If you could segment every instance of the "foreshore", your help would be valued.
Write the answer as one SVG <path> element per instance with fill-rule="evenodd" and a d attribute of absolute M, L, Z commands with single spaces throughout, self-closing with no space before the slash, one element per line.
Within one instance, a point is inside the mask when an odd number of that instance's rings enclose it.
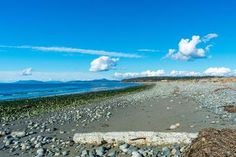
<path fill-rule="evenodd" d="M 157 147 L 151 146 L 131 146 L 127 144 L 98 146 L 76 143 L 72 140 L 76 133 L 107 132 L 151 131 L 158 132 L 177 132 L 198 133 L 201 129 L 210 127 L 219 129 L 224 128 L 229 128 L 236 129 L 236 113 L 226 111 L 224 106 L 235 106 L 236 100 L 236 82 L 215 82 L 193 81 L 189 81 L 174 81 L 158 82 L 143 86 L 111 91 L 90 93 L 82 95 L 61 96 L 28 100 L 20 100 L 12 102 L 1 108 L 1 139 L 0 144 L 1 148 L 0 153 L 6 156 L 62 156 L 87 156 L 91 155 L 108 156 L 131 156 L 134 154 L 142 156 L 146 153 L 150 155 L 154 155 L 166 153 L 172 156 L 180 156 L 186 147 L 186 144 L 180 144 L 168 146 L 161 146 Z M 19 104 L 23 105 L 18 108 Z"/>

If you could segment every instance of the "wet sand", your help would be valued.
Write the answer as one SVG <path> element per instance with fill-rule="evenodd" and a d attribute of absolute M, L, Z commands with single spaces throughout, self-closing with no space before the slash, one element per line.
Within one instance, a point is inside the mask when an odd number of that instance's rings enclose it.
<path fill-rule="evenodd" d="M 176 96 L 171 99 L 169 98 L 158 98 L 150 99 L 147 101 L 133 105 L 128 106 L 124 108 L 117 108 L 113 110 L 111 118 L 107 121 L 102 120 L 89 124 L 85 127 L 78 130 L 80 132 L 101 132 L 124 131 L 145 131 L 168 132 L 197 132 L 202 129 L 211 127 L 216 128 L 225 128 L 223 127 L 232 128 L 236 128 L 236 126 L 229 122 L 224 121 L 214 114 L 205 110 L 200 108 L 198 103 L 191 99 L 185 98 L 181 96 Z M 172 130 L 169 129 L 170 125 L 175 124 L 180 122 L 180 127 L 176 129 Z"/>

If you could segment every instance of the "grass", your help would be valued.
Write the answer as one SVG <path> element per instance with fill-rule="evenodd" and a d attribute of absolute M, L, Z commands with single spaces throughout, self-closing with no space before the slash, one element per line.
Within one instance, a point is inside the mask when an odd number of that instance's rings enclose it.
<path fill-rule="evenodd" d="M 57 96 L 45 97 L 29 99 L 25 99 L 10 101 L 0 101 L 0 121 L 9 121 L 18 119 L 26 117 L 30 117 L 38 115 L 43 113 L 50 112 L 59 111 L 69 107 L 75 107 L 81 105 L 85 105 L 89 103 L 101 101 L 105 99 L 132 93 L 142 91 L 153 87 L 153 85 L 142 85 L 138 86 L 122 89 L 103 91 L 93 92 L 78 94 L 65 95 Z"/>
<path fill-rule="evenodd" d="M 217 78 L 222 78 L 224 77 L 216 76 L 155 76 L 151 77 L 143 77 L 133 78 L 121 80 L 124 82 L 153 82 L 165 80 L 172 81 L 176 81 L 180 80 L 181 81 L 196 80 L 206 79 Z"/>

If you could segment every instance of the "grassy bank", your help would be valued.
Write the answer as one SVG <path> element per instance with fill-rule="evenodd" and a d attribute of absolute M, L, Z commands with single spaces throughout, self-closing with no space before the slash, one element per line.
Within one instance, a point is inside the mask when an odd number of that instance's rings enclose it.
<path fill-rule="evenodd" d="M 1 101 L 0 104 L 0 121 L 9 121 L 25 117 L 29 117 L 38 115 L 42 113 L 58 111 L 64 109 L 68 107 L 75 107 L 80 105 L 84 105 L 93 102 L 101 101 L 105 99 L 110 98 L 114 96 L 118 96 L 126 94 L 130 94 L 130 93 L 142 91 L 153 87 L 153 85 L 140 85 L 142 86 L 131 87 L 123 89 L 113 90 L 103 91 L 93 92 L 78 94 L 64 95 L 58 96 L 46 97 L 30 99 L 26 99 L 10 101 Z"/>
<path fill-rule="evenodd" d="M 218 78 L 222 78 L 224 77 L 216 76 L 155 76 L 151 77 L 143 77 L 133 78 L 121 80 L 124 82 L 154 82 L 166 80 L 167 81 L 185 81 L 196 80 L 209 79 Z"/>

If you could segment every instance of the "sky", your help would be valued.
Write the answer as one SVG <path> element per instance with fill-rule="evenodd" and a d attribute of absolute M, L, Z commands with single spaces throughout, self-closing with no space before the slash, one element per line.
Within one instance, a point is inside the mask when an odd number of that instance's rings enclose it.
<path fill-rule="evenodd" d="M 150 76 L 217 75 L 226 76 L 236 75 L 236 49 L 235 45 L 236 41 L 236 0 L 183 0 L 179 1 L 175 0 L 101 0 L 97 1 L 93 0 L 8 0 L 0 2 L 0 81 L 6 82 L 20 80 L 59 80 L 63 81 L 72 80 L 85 80 L 105 78 L 110 79 L 120 79 L 133 77 Z"/>

